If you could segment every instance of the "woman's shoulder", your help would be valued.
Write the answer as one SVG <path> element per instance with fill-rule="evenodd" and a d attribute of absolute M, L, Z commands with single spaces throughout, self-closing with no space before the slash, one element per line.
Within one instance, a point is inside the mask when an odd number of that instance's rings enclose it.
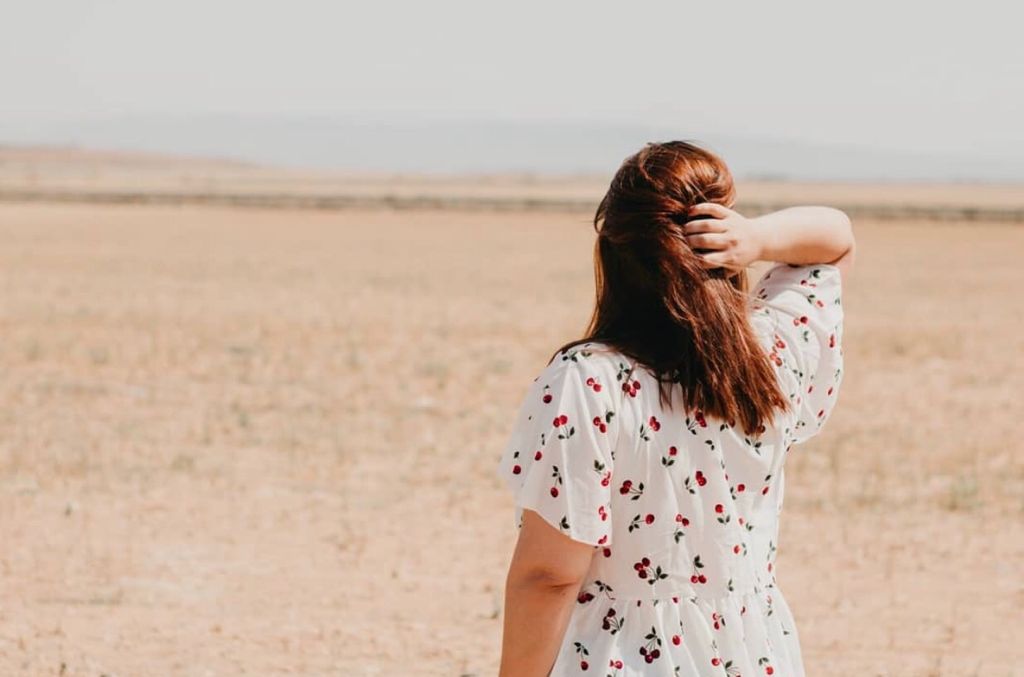
<path fill-rule="evenodd" d="M 840 269 L 834 264 L 798 264 L 777 263 L 766 270 L 759 280 L 754 284 L 753 293 L 754 306 L 758 309 L 771 308 L 792 314 L 803 315 L 808 311 L 820 313 L 838 312 L 841 305 L 842 289 L 842 279 Z"/>
<path fill-rule="evenodd" d="M 595 370 L 600 370 L 616 374 L 621 381 L 632 369 L 634 362 L 613 345 L 597 340 L 588 340 L 571 344 L 558 350 L 551 359 L 548 368 L 554 368 L 563 367 L 567 365 L 574 365 Z"/>
<path fill-rule="evenodd" d="M 550 360 L 536 376 L 534 382 L 550 383 L 556 381 L 578 381 L 598 392 L 612 393 L 612 388 L 623 388 L 623 384 L 631 381 L 635 371 L 635 362 L 621 352 L 613 345 L 595 340 L 587 340 L 565 344 L 556 350 Z"/>

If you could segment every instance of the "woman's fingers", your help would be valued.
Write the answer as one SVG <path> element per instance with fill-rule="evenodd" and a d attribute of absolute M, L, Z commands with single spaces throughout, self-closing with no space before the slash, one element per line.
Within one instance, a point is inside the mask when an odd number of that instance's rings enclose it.
<path fill-rule="evenodd" d="M 688 212 L 690 216 L 703 215 L 711 216 L 715 218 L 722 219 L 728 218 L 736 215 L 736 212 L 722 205 L 716 203 L 706 202 L 697 204 L 691 207 Z"/>
<path fill-rule="evenodd" d="M 698 254 L 698 258 L 703 265 L 708 268 L 717 268 L 721 267 L 730 268 L 742 268 L 738 266 L 731 252 L 716 251 L 705 254 Z"/>
<path fill-rule="evenodd" d="M 692 249 L 706 249 L 719 250 L 727 248 L 730 244 L 729 238 L 719 233 L 706 233 L 686 236 L 684 238 Z"/>
<path fill-rule="evenodd" d="M 683 235 L 689 235 L 698 233 L 719 232 L 723 232 L 727 229 L 727 225 L 723 221 L 715 219 L 702 219 L 690 220 L 682 226 Z"/>
<path fill-rule="evenodd" d="M 722 256 L 719 252 L 712 252 L 707 254 L 698 254 L 698 259 L 704 267 L 709 268 L 723 267 Z"/>

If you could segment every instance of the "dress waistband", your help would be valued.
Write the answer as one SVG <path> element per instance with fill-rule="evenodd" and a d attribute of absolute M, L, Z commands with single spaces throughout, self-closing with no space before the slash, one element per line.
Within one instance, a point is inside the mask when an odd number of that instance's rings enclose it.
<path fill-rule="evenodd" d="M 623 601 L 646 601 L 682 599 L 694 598 L 707 601 L 740 598 L 776 592 L 778 589 L 774 580 L 764 584 L 732 585 L 732 590 L 719 587 L 708 589 L 680 581 L 669 585 L 660 583 L 647 590 L 625 589 L 621 592 L 597 579 L 584 582 L 580 589 L 580 596 L 590 595 L 594 597 L 600 596 L 610 600 Z"/>

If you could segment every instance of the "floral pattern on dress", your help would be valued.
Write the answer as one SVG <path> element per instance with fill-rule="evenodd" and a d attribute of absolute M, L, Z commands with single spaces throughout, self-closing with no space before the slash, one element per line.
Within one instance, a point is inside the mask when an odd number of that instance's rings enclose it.
<path fill-rule="evenodd" d="M 595 555 L 582 585 L 550 676 L 579 675 L 703 675 L 800 677 L 804 674 L 796 623 L 775 579 L 779 516 L 784 494 L 784 460 L 793 445 L 808 441 L 821 430 L 834 408 L 842 375 L 842 312 L 839 268 L 831 265 L 798 266 L 779 264 L 766 271 L 751 295 L 751 321 L 792 407 L 754 437 L 702 413 L 663 410 L 653 376 L 604 343 L 588 342 L 559 353 L 528 386 L 496 470 L 515 499 L 515 525 L 522 526 L 522 511 L 529 508 L 567 536 L 595 547 Z"/>

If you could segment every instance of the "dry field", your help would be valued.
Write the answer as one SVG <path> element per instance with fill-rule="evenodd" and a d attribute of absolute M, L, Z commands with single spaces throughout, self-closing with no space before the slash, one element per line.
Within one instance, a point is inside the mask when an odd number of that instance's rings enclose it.
<path fill-rule="evenodd" d="M 589 215 L 359 211 L 301 212 L 232 209 L 1 204 L 0 229 L 0 675 L 493 675 L 498 662 L 503 577 L 514 539 L 511 502 L 492 472 L 519 398 L 554 347 L 579 333 L 590 311 L 592 281 Z M 799 624 L 809 675 L 1024 675 L 1024 452 L 1016 435 L 1024 418 L 1022 306 L 1024 229 L 1016 225 L 858 222 L 860 266 L 845 296 L 847 373 L 836 414 L 821 437 L 791 455 L 777 571 Z"/>

